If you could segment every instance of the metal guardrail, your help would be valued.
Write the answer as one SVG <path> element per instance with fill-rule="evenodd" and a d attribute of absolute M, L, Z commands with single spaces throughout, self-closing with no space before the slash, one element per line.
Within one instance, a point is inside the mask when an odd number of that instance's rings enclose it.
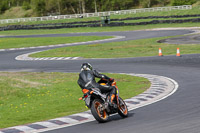
<path fill-rule="evenodd" d="M 136 9 L 127 10 L 113 11 L 102 12 L 92 13 L 79 14 L 67 15 L 50 16 L 38 17 L 24 18 L 10 19 L 6 19 L 0 20 L 0 22 L 1 24 L 12 23 L 26 22 L 33 21 L 44 21 L 51 20 L 68 19 L 74 18 L 89 17 L 97 17 L 109 15 L 115 15 L 130 14 L 134 14 L 144 12 L 150 12 L 163 11 L 180 10 L 185 10 L 192 9 L 192 6 L 190 5 L 185 5 L 181 6 L 177 6 L 161 7 L 148 8 Z"/>

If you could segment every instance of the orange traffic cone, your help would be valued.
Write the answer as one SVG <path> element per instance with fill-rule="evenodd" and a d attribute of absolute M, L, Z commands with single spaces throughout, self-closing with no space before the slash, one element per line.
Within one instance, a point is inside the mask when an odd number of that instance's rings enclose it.
<path fill-rule="evenodd" d="M 160 47 L 159 49 L 159 56 L 163 56 L 162 53 L 162 51 Z"/>
<path fill-rule="evenodd" d="M 180 54 L 180 50 L 181 49 L 177 48 L 177 52 L 176 56 L 178 57 L 182 56 Z"/>

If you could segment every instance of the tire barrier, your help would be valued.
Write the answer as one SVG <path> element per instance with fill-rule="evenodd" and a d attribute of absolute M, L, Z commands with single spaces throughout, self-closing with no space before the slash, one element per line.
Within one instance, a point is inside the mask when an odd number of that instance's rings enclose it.
<path fill-rule="evenodd" d="M 45 24 L 27 25 L 11 25 L 3 27 L 0 27 L 0 31 L 15 30 L 25 30 L 42 29 L 53 29 L 70 28 L 87 27 L 99 27 L 104 26 L 102 27 L 109 26 L 133 26 L 140 25 L 157 24 L 174 23 L 178 23 L 195 22 L 200 22 L 200 18 L 195 18 L 191 19 L 184 19 L 166 20 L 155 20 L 143 22 L 130 23 L 120 22 L 112 22 L 109 24 L 101 24 L 100 21 L 87 21 L 67 23 L 55 23 Z M 200 15 L 198 14 L 194 15 L 182 15 L 176 16 L 178 15 L 170 16 L 156 16 L 142 17 L 138 17 L 122 19 L 111 19 L 111 21 L 115 21 L 130 20 L 142 19 L 159 18 L 178 18 L 195 17 L 199 17 Z"/>
<path fill-rule="evenodd" d="M 112 21 L 118 21 L 133 20 L 148 19 L 153 19 L 157 18 L 155 19 L 162 18 L 180 18 L 195 17 L 200 17 L 200 14 L 196 14 L 192 15 L 178 15 L 164 16 L 154 16 L 140 17 L 132 17 L 121 19 L 109 19 Z"/>

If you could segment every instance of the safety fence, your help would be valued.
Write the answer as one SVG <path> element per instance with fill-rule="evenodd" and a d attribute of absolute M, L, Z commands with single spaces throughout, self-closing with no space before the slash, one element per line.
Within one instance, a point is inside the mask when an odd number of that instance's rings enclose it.
<path fill-rule="evenodd" d="M 109 24 L 102 24 L 98 21 L 76 22 L 68 23 L 55 23 L 45 24 L 27 25 L 10 25 L 2 27 L 0 27 L 0 31 L 13 30 L 23 30 L 40 29 L 52 29 L 69 28 L 86 27 L 92 27 L 109 26 L 131 26 L 142 25 L 157 24 L 174 23 L 178 23 L 195 22 L 200 22 L 200 14 L 195 14 L 197 15 L 188 15 L 170 16 L 152 16 L 146 17 L 146 19 L 151 18 L 178 18 L 176 19 L 158 20 L 157 19 L 149 21 L 141 22 L 124 22 L 118 21 L 122 19 L 113 19 L 116 21 L 111 21 L 111 23 Z M 144 17 L 137 17 L 138 20 L 139 19 L 144 19 Z M 128 18 L 125 20 L 136 19 L 137 18 L 135 18 Z M 196 18 L 191 18 L 192 17 L 198 17 Z M 186 18 L 189 17 L 191 17 L 190 18 Z M 182 18 L 184 19 L 179 19 Z"/>
<path fill-rule="evenodd" d="M 38 17 L 24 18 L 10 19 L 6 19 L 0 20 L 0 24 L 15 23 L 23 22 L 38 21 L 45 21 L 52 20 L 67 19 L 76 18 L 91 17 L 95 17 L 106 16 L 115 15 L 130 14 L 134 14 L 144 12 L 149 12 L 164 11 L 181 10 L 185 10 L 192 9 L 192 6 L 190 5 L 184 5 L 182 6 L 178 6 L 160 7 L 149 8 L 135 9 L 128 10 L 112 11 L 103 12 L 91 13 L 80 14 L 66 15 L 50 16 Z"/>

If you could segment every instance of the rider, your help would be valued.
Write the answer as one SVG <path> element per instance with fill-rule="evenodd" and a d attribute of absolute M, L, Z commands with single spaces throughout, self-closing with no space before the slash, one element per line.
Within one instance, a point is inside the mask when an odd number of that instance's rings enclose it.
<path fill-rule="evenodd" d="M 110 86 L 102 85 L 98 84 L 95 80 L 95 77 L 100 78 L 102 78 L 104 80 L 113 82 L 115 80 L 111 78 L 110 78 L 107 76 L 99 73 L 95 70 L 93 70 L 92 66 L 88 63 L 83 63 L 81 66 L 81 71 L 79 75 L 78 83 L 79 85 L 82 89 L 86 89 L 90 91 L 92 87 L 93 88 L 99 88 L 101 92 L 101 93 L 105 93 L 110 92 L 110 99 L 109 103 L 112 107 L 113 103 L 113 101 L 115 97 L 116 92 L 116 88 L 114 86 Z"/>

